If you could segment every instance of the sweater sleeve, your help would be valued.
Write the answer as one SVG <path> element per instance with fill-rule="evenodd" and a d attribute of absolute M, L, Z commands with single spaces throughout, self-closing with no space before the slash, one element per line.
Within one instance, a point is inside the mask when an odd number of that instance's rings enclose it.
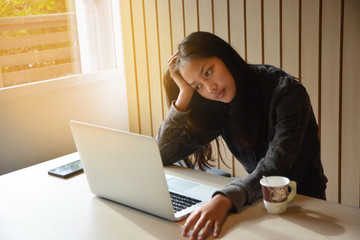
<path fill-rule="evenodd" d="M 195 138 L 184 136 L 184 131 L 187 118 L 191 110 L 184 112 L 178 111 L 175 107 L 173 101 L 168 113 L 160 127 L 157 135 L 156 139 L 158 143 L 162 160 L 164 165 L 169 165 L 173 163 L 184 159 L 203 147 L 203 145 L 196 142 Z"/>
<path fill-rule="evenodd" d="M 273 137 L 269 143 L 265 157 L 259 161 L 255 170 L 242 179 L 236 180 L 229 184 L 223 189 L 214 194 L 221 193 L 228 197 L 232 202 L 236 210 L 239 211 L 245 205 L 251 204 L 259 199 L 262 195 L 261 186 L 259 182 L 263 175 L 267 176 L 276 175 L 288 176 L 298 157 L 306 130 L 311 109 L 310 101 L 305 89 L 301 86 L 297 85 L 301 87 L 296 87 L 281 94 L 276 97 L 276 101 L 270 109 L 271 118 L 273 118 L 275 131 Z"/>

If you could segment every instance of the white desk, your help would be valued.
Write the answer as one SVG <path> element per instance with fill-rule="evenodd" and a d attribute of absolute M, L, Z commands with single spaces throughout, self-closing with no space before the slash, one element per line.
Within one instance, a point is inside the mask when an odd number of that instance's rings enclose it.
<path fill-rule="evenodd" d="M 89 192 L 85 175 L 82 174 L 66 180 L 47 175 L 47 171 L 77 159 L 77 154 L 75 153 L 18 171 L 0 176 L 0 240 L 50 239 L 61 240 L 88 240 L 97 239 L 101 240 L 128 239 L 144 240 L 153 239 L 163 239 L 167 240 L 182 239 L 181 232 L 184 221 L 176 223 L 167 221 L 127 207 L 96 197 Z M 247 207 L 239 214 L 230 215 L 224 224 L 220 237 L 222 239 L 347 239 L 345 240 L 360 239 L 360 208 L 355 208 L 297 195 L 292 205 L 284 215 L 273 215 L 267 214 L 261 201 Z M 173 174 L 210 183 L 216 186 L 220 187 L 231 181 L 226 178 L 192 170 L 170 167 L 165 170 Z"/>

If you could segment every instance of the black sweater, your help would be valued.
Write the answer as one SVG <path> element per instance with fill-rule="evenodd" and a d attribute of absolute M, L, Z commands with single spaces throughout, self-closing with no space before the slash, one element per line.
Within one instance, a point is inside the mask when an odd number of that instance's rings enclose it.
<path fill-rule="evenodd" d="M 324 174 L 320 158 L 320 145 L 318 135 L 318 127 L 306 89 L 297 81 L 280 69 L 272 66 L 264 65 L 251 65 L 261 86 L 261 92 L 264 98 L 264 108 L 268 116 L 265 120 L 267 124 L 266 142 L 252 151 L 246 150 L 234 142 L 233 131 L 234 125 L 231 121 L 232 113 L 228 114 L 218 133 L 208 137 L 210 141 L 221 135 L 231 152 L 249 174 L 245 178 L 236 180 L 218 192 L 227 196 L 233 203 L 238 212 L 242 206 L 255 202 L 261 195 L 261 187 L 258 181 L 264 176 L 281 175 L 297 182 L 297 193 L 324 199 L 327 179 Z M 164 165 L 168 165 L 185 158 L 203 147 L 204 143 L 198 141 L 196 137 L 187 139 L 189 142 L 179 141 L 189 112 L 179 112 L 172 105 L 166 118 L 160 127 L 157 138 Z"/>

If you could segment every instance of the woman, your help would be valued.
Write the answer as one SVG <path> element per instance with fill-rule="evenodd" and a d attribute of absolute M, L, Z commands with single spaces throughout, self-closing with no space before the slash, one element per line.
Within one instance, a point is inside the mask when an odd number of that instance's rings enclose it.
<path fill-rule="evenodd" d="M 178 50 L 169 60 L 169 70 L 164 79 L 168 102 L 171 106 L 168 114 L 159 130 L 157 138 L 164 165 L 168 165 L 193 155 L 193 163 L 203 169 L 211 164 L 211 150 L 210 142 L 221 136 L 234 156 L 244 167 L 248 174 L 245 178 L 236 180 L 214 194 L 212 200 L 190 215 L 184 226 L 183 235 L 185 236 L 192 230 L 190 239 L 204 239 L 212 230 L 215 237 L 219 235 L 221 226 L 228 213 L 232 211 L 239 212 L 244 205 L 248 205 L 261 198 L 261 188 L 259 181 L 263 176 L 276 175 L 285 176 L 297 182 L 298 193 L 318 198 L 325 199 L 326 180 L 320 159 L 320 146 L 318 136 L 318 128 L 306 90 L 297 80 L 280 69 L 269 65 L 254 65 L 246 64 L 236 51 L 223 40 L 212 34 L 204 32 L 195 32 L 186 37 L 179 45 Z"/>

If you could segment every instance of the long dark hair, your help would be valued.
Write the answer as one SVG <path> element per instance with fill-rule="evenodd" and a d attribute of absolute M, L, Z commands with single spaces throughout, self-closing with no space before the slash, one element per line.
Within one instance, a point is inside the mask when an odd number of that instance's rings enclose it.
<path fill-rule="evenodd" d="M 200 169 L 207 167 L 212 166 L 211 162 L 212 148 L 210 142 L 214 136 L 218 136 L 220 129 L 226 118 L 229 111 L 232 116 L 229 123 L 234 131 L 234 138 L 235 144 L 239 144 L 242 148 L 250 150 L 255 148 L 263 138 L 262 134 L 264 129 L 262 105 L 262 100 L 255 73 L 251 68 L 229 44 L 217 36 L 207 32 L 194 32 L 189 35 L 178 45 L 179 54 L 176 63 L 177 70 L 184 63 L 196 59 L 200 59 L 212 57 L 217 57 L 222 60 L 234 78 L 236 87 L 236 98 L 229 104 L 223 103 L 206 99 L 202 97 L 195 91 L 189 107 L 191 111 L 188 118 L 182 138 L 188 138 L 191 136 L 195 136 L 204 144 L 204 148 L 195 153 L 193 163 L 186 161 L 188 166 L 198 165 Z M 180 90 L 170 76 L 168 71 L 164 77 L 164 85 L 169 106 L 172 101 L 176 100 Z M 216 140 L 217 147 L 219 147 L 218 141 Z"/>

